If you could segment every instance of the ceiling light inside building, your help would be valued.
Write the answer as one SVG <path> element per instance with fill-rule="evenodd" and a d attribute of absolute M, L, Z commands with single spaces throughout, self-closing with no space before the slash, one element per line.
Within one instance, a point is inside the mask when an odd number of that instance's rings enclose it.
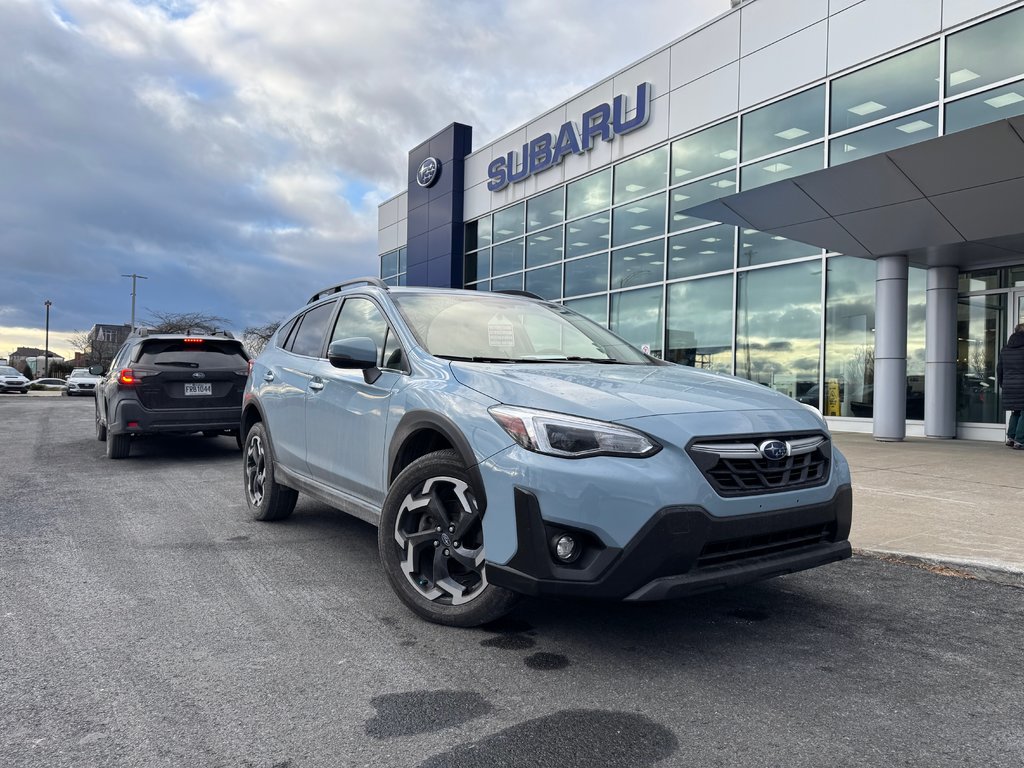
<path fill-rule="evenodd" d="M 731 180 L 723 179 L 718 181 L 712 182 L 710 185 L 719 188 L 727 188 L 735 186 L 735 182 Z"/>
<path fill-rule="evenodd" d="M 700 255 L 715 255 L 716 253 L 715 251 L 711 250 L 700 251 Z"/>
<path fill-rule="evenodd" d="M 711 243 L 718 242 L 722 239 L 714 237 L 713 237 L 710 237 L 702 239 L 702 242 Z"/>
<path fill-rule="evenodd" d="M 552 239 L 550 236 L 542 235 L 538 235 L 540 236 L 535 236 L 535 241 L 544 242 L 548 241 Z"/>
<path fill-rule="evenodd" d="M 648 225 L 640 224 L 636 225 L 632 225 L 631 229 L 639 231 L 643 231 L 652 228 Z"/>
<path fill-rule="evenodd" d="M 772 236 L 771 240 L 779 241 L 783 241 L 787 239 L 783 237 L 776 235 L 777 236 Z"/>
<path fill-rule="evenodd" d="M 793 167 L 785 163 L 780 162 L 776 162 L 769 165 L 763 167 L 763 171 L 764 170 L 771 173 L 776 173 L 784 171 Z"/>
<path fill-rule="evenodd" d="M 862 116 L 886 109 L 886 106 L 874 101 L 868 101 L 847 109 L 853 113 Z"/>
<path fill-rule="evenodd" d="M 716 156 L 724 160 L 730 161 L 737 158 L 738 154 L 735 150 L 730 149 L 719 153 Z"/>
<path fill-rule="evenodd" d="M 626 191 L 632 193 L 640 191 L 646 188 L 645 186 L 636 184 L 628 184 L 625 188 Z"/>
<path fill-rule="evenodd" d="M 917 132 L 932 127 L 932 124 L 922 120 L 917 120 L 904 124 L 905 125 L 896 126 L 898 130 L 908 134 Z"/>
<path fill-rule="evenodd" d="M 627 209 L 627 212 L 635 214 L 645 213 L 648 209 L 642 206 L 634 206 L 633 208 Z"/>
<path fill-rule="evenodd" d="M 594 224 L 595 223 L 602 224 L 608 224 L 610 219 L 603 217 L 600 218 L 597 218 L 593 219 Z"/>
<path fill-rule="evenodd" d="M 980 75 L 968 69 L 964 68 L 951 73 L 949 74 L 949 83 L 952 87 L 978 78 Z"/>
<path fill-rule="evenodd" d="M 845 152 L 849 152 L 854 151 L 858 148 L 856 146 L 848 144 L 849 143 L 844 143 L 843 148 L 844 153 Z"/>
<path fill-rule="evenodd" d="M 807 131 L 794 127 L 774 134 L 775 136 L 785 140 L 792 140 L 808 134 L 808 131 Z"/>
<path fill-rule="evenodd" d="M 692 173 L 690 170 L 682 168 L 674 168 L 674 175 L 677 177 L 681 177 Z"/>
<path fill-rule="evenodd" d="M 1019 102 L 1024 101 L 1024 97 L 1015 92 L 1011 92 L 1005 94 L 984 100 L 986 103 L 995 108 L 1002 108 Z"/>

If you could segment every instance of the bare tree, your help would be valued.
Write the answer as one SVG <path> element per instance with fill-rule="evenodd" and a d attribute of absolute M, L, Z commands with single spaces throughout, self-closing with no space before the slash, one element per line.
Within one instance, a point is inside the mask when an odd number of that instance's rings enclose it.
<path fill-rule="evenodd" d="M 81 353 L 87 366 L 96 365 L 101 365 L 105 367 L 111 362 L 120 345 L 116 342 L 90 338 L 90 333 L 76 330 L 73 335 L 65 340 L 71 347 Z"/>
<path fill-rule="evenodd" d="M 191 312 L 177 313 L 148 310 L 150 316 L 143 323 L 151 333 L 212 333 L 224 331 L 229 323 L 227 319 L 220 316 L 207 314 L 202 312 Z"/>
<path fill-rule="evenodd" d="M 269 341 L 280 325 L 282 321 L 276 320 L 261 326 L 250 326 L 244 329 L 242 336 L 243 344 L 251 357 L 257 357 Z"/>

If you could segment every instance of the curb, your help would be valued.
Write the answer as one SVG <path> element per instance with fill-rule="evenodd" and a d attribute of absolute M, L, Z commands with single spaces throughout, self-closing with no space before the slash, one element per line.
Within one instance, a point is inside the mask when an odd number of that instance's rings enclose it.
<path fill-rule="evenodd" d="M 854 548 L 854 554 L 884 561 L 898 563 L 920 568 L 942 575 L 985 581 L 1011 587 L 1024 588 L 1024 571 L 1012 567 L 967 561 L 915 555 L 894 551 Z"/>

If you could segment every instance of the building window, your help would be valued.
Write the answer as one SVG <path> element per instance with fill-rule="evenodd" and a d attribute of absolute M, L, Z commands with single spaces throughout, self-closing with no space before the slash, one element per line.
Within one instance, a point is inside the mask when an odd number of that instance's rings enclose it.
<path fill-rule="evenodd" d="M 464 268 L 464 282 L 469 283 L 490 277 L 490 249 L 487 248 L 470 254 L 465 257 Z"/>
<path fill-rule="evenodd" d="M 875 283 L 876 263 L 872 260 L 841 256 L 829 259 L 827 265 L 824 387 L 820 394 L 817 386 L 798 395 L 802 401 L 820 408 L 823 414 L 833 416 L 871 417 L 873 407 L 875 302 Z"/>
<path fill-rule="evenodd" d="M 567 229 L 566 244 L 566 258 L 583 255 L 607 248 L 610 240 L 610 225 L 611 219 L 608 210 L 588 217 L 573 221 L 566 225 Z"/>
<path fill-rule="evenodd" d="M 630 287 L 663 281 L 665 276 L 665 243 L 664 238 L 612 251 L 611 286 L 616 289 Z"/>
<path fill-rule="evenodd" d="M 688 181 L 735 165 L 739 155 L 737 148 L 737 118 L 725 122 L 676 141 L 672 143 L 670 183 L 675 184 Z"/>
<path fill-rule="evenodd" d="M 750 229 L 743 229 L 740 246 L 738 253 L 738 263 L 740 267 L 755 266 L 821 254 L 822 248 L 786 239 L 782 236 L 765 233 Z"/>
<path fill-rule="evenodd" d="M 496 292 L 500 291 L 515 290 L 519 291 L 523 290 L 523 272 L 492 279 L 491 284 L 491 290 Z"/>
<path fill-rule="evenodd" d="M 618 204 L 641 197 L 666 188 L 668 177 L 668 147 L 664 146 L 617 165 L 614 170 L 614 203 Z"/>
<path fill-rule="evenodd" d="M 723 373 L 732 373 L 733 276 L 729 274 L 671 284 L 668 289 L 667 328 L 667 359 L 673 362 Z"/>
<path fill-rule="evenodd" d="M 1024 47 L 1021 43 L 1024 38 L 1024 9 L 1018 9 L 947 37 L 946 52 L 946 96 L 953 96 L 1024 75 Z"/>
<path fill-rule="evenodd" d="M 823 138 L 825 127 L 825 89 L 821 85 L 751 112 L 742 116 L 741 156 L 744 161 L 796 148 L 800 145 Z"/>
<path fill-rule="evenodd" d="M 1024 80 L 1009 84 L 949 103 L 946 107 L 944 128 L 946 135 L 987 123 L 1024 114 Z"/>
<path fill-rule="evenodd" d="M 406 262 L 407 249 L 403 247 L 400 249 L 383 254 L 380 258 L 380 277 L 385 284 L 392 286 L 405 284 Z"/>
<path fill-rule="evenodd" d="M 741 272 L 737 275 L 736 370 L 738 375 L 794 397 L 818 383 L 819 373 L 821 307 L 821 275 L 822 263 L 821 259 L 782 266 Z"/>
<path fill-rule="evenodd" d="M 1003 423 L 1005 415 L 995 388 L 995 376 L 998 354 L 1007 337 L 1007 296 L 1003 293 L 977 296 L 961 296 L 958 301 L 957 336 L 958 341 L 957 364 L 957 420 L 963 422 L 988 423 Z"/>
<path fill-rule="evenodd" d="M 735 227 L 727 225 L 716 225 L 671 237 L 668 242 L 668 278 L 673 279 L 689 277 L 732 269 L 734 264 Z"/>
<path fill-rule="evenodd" d="M 830 162 L 832 166 L 877 154 L 937 137 L 938 133 L 938 108 L 932 108 L 910 115 L 901 117 L 892 121 L 861 130 L 832 140 L 830 146 Z"/>
<path fill-rule="evenodd" d="M 614 209 L 612 216 L 612 245 L 618 246 L 665 234 L 665 192 L 637 200 Z"/>
<path fill-rule="evenodd" d="M 730 171 L 673 189 L 671 193 L 671 210 L 670 231 L 678 231 L 708 223 L 708 221 L 682 213 L 686 209 L 731 194 L 736 191 L 736 173 L 734 169 Z"/>
<path fill-rule="evenodd" d="M 526 254 L 526 263 L 528 267 L 538 266 L 560 260 L 563 253 L 563 228 L 559 226 L 536 232 L 527 237 Z"/>
<path fill-rule="evenodd" d="M 573 219 L 600 211 L 609 209 L 611 201 L 611 169 L 606 169 L 600 172 L 571 183 L 567 186 L 567 208 L 566 219 Z"/>
<path fill-rule="evenodd" d="M 492 221 L 490 215 L 468 223 L 465 230 L 465 242 L 464 247 L 467 252 L 476 250 L 483 247 L 489 246 L 492 242 Z"/>
<path fill-rule="evenodd" d="M 525 213 L 525 203 L 520 203 L 497 212 L 493 214 L 493 242 L 499 242 L 514 237 L 520 236 L 524 233 Z"/>
<path fill-rule="evenodd" d="M 525 273 L 525 290 L 548 300 L 557 300 L 561 298 L 562 272 L 562 264 L 556 264 L 538 269 L 530 270 Z"/>
<path fill-rule="evenodd" d="M 572 300 L 564 302 L 565 306 L 597 323 L 602 326 L 607 327 L 608 321 L 607 303 L 609 299 L 607 295 Z"/>
<path fill-rule="evenodd" d="M 823 144 L 817 144 L 793 152 L 775 156 L 749 164 L 741 169 L 741 190 L 748 190 L 771 183 L 818 170 L 824 167 L 825 154 Z"/>
<path fill-rule="evenodd" d="M 649 353 L 655 356 L 660 356 L 662 351 L 663 318 L 662 299 L 663 290 L 661 285 L 611 294 L 609 326 L 611 330 L 638 348 L 649 347 Z"/>
<path fill-rule="evenodd" d="M 584 295 L 608 290 L 608 270 L 609 260 L 607 252 L 595 255 L 565 262 L 565 296 L 571 296 Z"/>
<path fill-rule="evenodd" d="M 524 269 L 524 239 L 521 237 L 517 239 L 501 243 L 492 247 L 492 275 L 499 275 Z"/>
<path fill-rule="evenodd" d="M 530 199 L 527 203 L 527 231 L 530 232 L 563 222 L 565 217 L 565 207 L 564 203 L 565 187 L 560 187 Z"/>
<path fill-rule="evenodd" d="M 831 132 L 838 132 L 880 120 L 938 100 L 939 96 L 940 61 L 939 45 L 936 41 L 862 69 L 833 81 L 831 97 Z"/>

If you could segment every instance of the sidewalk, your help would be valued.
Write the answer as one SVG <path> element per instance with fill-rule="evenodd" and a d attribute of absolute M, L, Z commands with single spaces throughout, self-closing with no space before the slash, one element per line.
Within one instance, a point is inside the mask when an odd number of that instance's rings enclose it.
<path fill-rule="evenodd" d="M 867 434 L 833 432 L 834 441 L 850 462 L 854 492 L 854 511 L 851 542 L 856 551 L 954 567 L 980 578 L 1024 586 L 1024 451 L 1016 451 L 997 443 L 975 441 L 908 438 L 902 442 L 879 442 Z"/>

